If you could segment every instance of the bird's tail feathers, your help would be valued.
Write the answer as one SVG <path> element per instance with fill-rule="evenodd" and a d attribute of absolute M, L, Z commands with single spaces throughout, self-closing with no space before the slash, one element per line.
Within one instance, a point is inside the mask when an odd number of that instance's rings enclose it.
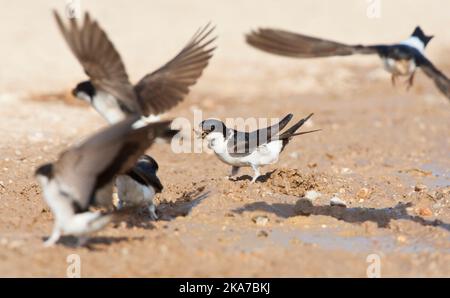
<path fill-rule="evenodd" d="M 295 132 L 308 120 L 313 116 L 313 113 L 312 113 L 306 117 L 302 119 L 294 125 L 279 135 L 278 139 L 286 139 L 290 138 L 295 135 L 303 134 L 305 133 L 300 133 L 296 134 Z"/>

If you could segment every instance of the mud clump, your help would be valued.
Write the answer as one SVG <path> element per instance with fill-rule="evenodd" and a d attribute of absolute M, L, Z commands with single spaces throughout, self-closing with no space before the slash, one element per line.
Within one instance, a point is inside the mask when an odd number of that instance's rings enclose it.
<path fill-rule="evenodd" d="M 268 187 L 275 192 L 290 195 L 298 196 L 303 197 L 306 191 L 313 190 L 320 190 L 319 182 L 320 178 L 317 174 L 302 174 L 299 170 L 293 169 L 278 169 L 271 173 L 267 181 L 267 187 Z"/>

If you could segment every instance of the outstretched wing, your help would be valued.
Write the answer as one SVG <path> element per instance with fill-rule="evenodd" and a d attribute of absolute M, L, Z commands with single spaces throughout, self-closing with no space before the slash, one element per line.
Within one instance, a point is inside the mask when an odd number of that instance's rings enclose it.
<path fill-rule="evenodd" d="M 168 110 L 178 104 L 188 94 L 190 86 L 194 85 L 206 67 L 215 47 L 209 47 L 216 38 L 209 38 L 214 29 L 208 25 L 198 30 L 188 43 L 173 59 L 157 70 L 145 76 L 138 82 L 134 88 L 139 100 L 143 113 L 147 116 L 151 114 L 156 115 Z"/>
<path fill-rule="evenodd" d="M 450 99 L 450 80 L 438 69 L 429 61 L 426 57 L 419 53 L 417 53 L 416 56 L 416 62 L 427 76 L 432 79 L 439 90 L 449 99 Z"/>
<path fill-rule="evenodd" d="M 54 15 L 58 26 L 69 47 L 80 63 L 93 84 L 97 89 L 105 91 L 111 94 L 124 104 L 129 110 L 138 113 L 140 112 L 134 91 L 129 79 L 120 55 L 106 34 L 94 19 L 93 21 L 88 12 L 85 13 L 84 20 L 80 28 L 75 18 L 71 18 L 68 26 L 66 27 L 58 13 L 54 10 Z"/>
<path fill-rule="evenodd" d="M 246 42 L 254 47 L 267 52 L 284 56 L 303 58 L 325 57 L 332 56 L 342 56 L 356 54 L 377 54 L 377 46 L 348 45 L 332 41 L 276 29 L 269 29 L 261 28 L 246 35 Z"/>

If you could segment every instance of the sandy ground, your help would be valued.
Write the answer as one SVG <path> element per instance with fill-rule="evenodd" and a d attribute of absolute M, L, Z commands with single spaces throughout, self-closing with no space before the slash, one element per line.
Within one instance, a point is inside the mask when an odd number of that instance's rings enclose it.
<path fill-rule="evenodd" d="M 381 18 L 371 19 L 366 16 L 367 1 L 240 1 L 136 1 L 131 5 L 127 1 L 81 1 L 81 4 L 100 20 L 119 50 L 134 81 L 175 54 L 197 28 L 209 21 L 217 24 L 218 50 L 206 72 L 185 101 L 167 114 L 165 118 L 185 117 L 192 120 L 196 109 L 201 110 L 204 117 L 280 117 L 291 111 L 297 119 L 315 112 L 308 129 L 322 128 L 321 132 L 296 138 L 286 149 L 277 164 L 262 169 L 265 176 L 256 184 L 249 185 L 250 170 L 244 168 L 236 182 L 225 179 L 230 169 L 209 153 L 173 154 L 168 144 L 157 144 L 147 152 L 158 160 L 165 191 L 157 197 L 160 220 L 151 223 L 145 213 L 107 228 L 94 236 L 87 247 L 75 248 L 70 238 L 53 248 L 44 248 L 41 241 L 50 234 L 53 218 L 31 173 L 39 164 L 55 159 L 62 149 L 106 124 L 93 110 L 66 95 L 73 85 L 85 77 L 57 31 L 50 14 L 51 8 L 64 9 L 64 1 L 1 1 L 0 35 L 3 41 L 0 52 L 4 58 L 0 70 L 0 276 L 66 276 L 68 254 L 77 254 L 81 257 L 81 276 L 366 276 L 368 255 L 375 254 L 381 258 L 381 276 L 450 276 L 450 104 L 421 72 L 417 74 L 415 86 L 407 93 L 403 86 L 391 87 L 389 75 L 382 70 L 376 56 L 302 61 L 273 56 L 257 51 L 243 44 L 243 33 L 259 26 L 274 26 L 349 42 L 373 43 L 379 41 L 392 42 L 406 37 L 418 23 L 435 36 L 427 51 L 431 60 L 450 75 L 450 35 L 447 31 L 449 2 L 433 0 L 431 6 L 429 1 L 382 1 Z M 346 201 L 347 208 L 329 206 L 330 198 L 335 195 Z M 302 198 L 307 190 L 320 191 L 321 197 L 311 202 Z"/>

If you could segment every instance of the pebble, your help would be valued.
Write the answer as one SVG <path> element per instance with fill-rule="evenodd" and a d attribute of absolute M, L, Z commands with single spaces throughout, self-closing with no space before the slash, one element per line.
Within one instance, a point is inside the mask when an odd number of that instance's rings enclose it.
<path fill-rule="evenodd" d="M 266 216 L 257 216 L 252 219 L 256 224 L 256 225 L 260 226 L 264 226 L 269 222 L 269 218 Z"/>
<path fill-rule="evenodd" d="M 368 197 L 369 195 L 369 189 L 364 187 L 365 188 L 361 188 L 357 193 L 356 196 L 361 199 L 364 199 Z"/>
<path fill-rule="evenodd" d="M 401 235 L 397 237 L 397 241 L 400 243 L 406 243 L 407 241 L 407 240 L 406 236 L 402 235 Z"/>
<path fill-rule="evenodd" d="M 342 174 L 351 174 L 352 172 L 353 171 L 349 168 L 342 168 L 340 172 Z"/>
<path fill-rule="evenodd" d="M 298 159 L 299 155 L 297 152 L 292 152 L 291 154 L 290 152 L 290 157 L 296 159 Z"/>
<path fill-rule="evenodd" d="M 262 230 L 257 233 L 257 237 L 268 237 L 268 233 L 266 231 Z"/>
<path fill-rule="evenodd" d="M 321 196 L 321 193 L 314 190 L 308 190 L 310 191 L 306 191 L 304 197 L 310 201 L 312 202 L 318 198 L 322 197 Z"/>
<path fill-rule="evenodd" d="M 347 207 L 347 206 L 346 202 L 339 198 L 340 197 L 334 196 L 330 199 L 330 205 L 333 206 Z"/>
<path fill-rule="evenodd" d="M 426 190 L 427 188 L 427 186 L 422 184 L 417 184 L 414 189 L 416 192 L 421 192 Z"/>
<path fill-rule="evenodd" d="M 419 208 L 418 210 L 418 214 L 422 216 L 432 216 L 433 214 L 433 212 L 428 208 Z"/>

